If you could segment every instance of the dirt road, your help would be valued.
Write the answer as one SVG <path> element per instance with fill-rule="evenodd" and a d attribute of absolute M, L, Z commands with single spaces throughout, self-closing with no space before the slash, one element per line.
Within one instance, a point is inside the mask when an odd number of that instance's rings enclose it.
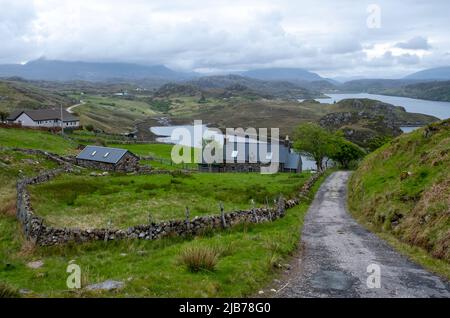
<path fill-rule="evenodd" d="M 280 297 L 450 297 L 450 286 L 447 282 L 410 261 L 392 249 L 383 241 L 362 227 L 348 214 L 346 206 L 346 190 L 350 172 L 335 172 L 322 185 L 311 206 L 306 217 L 302 235 L 303 252 L 298 262 L 297 270 L 292 270 L 283 284 L 284 288 L 275 294 Z M 369 288 L 367 282 L 370 275 L 369 284 L 373 288 Z M 381 288 L 376 288 L 378 282 Z M 380 271 L 377 276 L 377 267 Z"/>

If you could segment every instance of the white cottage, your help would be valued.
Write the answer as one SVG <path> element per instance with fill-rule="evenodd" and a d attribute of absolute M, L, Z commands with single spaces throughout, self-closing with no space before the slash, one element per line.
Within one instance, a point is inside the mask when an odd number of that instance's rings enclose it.
<path fill-rule="evenodd" d="M 79 118 L 71 114 L 64 110 L 62 112 L 62 119 L 61 116 L 61 111 L 56 109 L 42 109 L 40 110 L 22 110 L 13 112 L 7 119 L 7 123 L 19 124 L 25 127 L 46 127 L 50 128 L 55 127 L 61 127 L 61 121 L 64 128 L 77 128 L 80 126 L 80 122 Z"/>

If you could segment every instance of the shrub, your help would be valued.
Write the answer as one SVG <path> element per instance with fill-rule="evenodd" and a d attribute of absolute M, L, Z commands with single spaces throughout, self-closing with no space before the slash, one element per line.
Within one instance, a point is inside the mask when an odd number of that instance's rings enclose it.
<path fill-rule="evenodd" d="M 19 292 L 15 289 L 11 287 L 10 286 L 0 282 L 0 298 L 19 298 L 20 296 Z"/>
<path fill-rule="evenodd" d="M 186 248 L 182 251 L 181 258 L 181 262 L 186 265 L 189 271 L 194 272 L 198 272 L 202 270 L 213 271 L 215 270 L 215 267 L 218 261 L 219 253 L 215 249 L 207 247 L 194 246 Z"/>
<path fill-rule="evenodd" d="M 89 125 L 85 125 L 84 127 L 87 131 L 91 132 L 95 129 L 94 128 L 92 124 L 87 124 Z"/>

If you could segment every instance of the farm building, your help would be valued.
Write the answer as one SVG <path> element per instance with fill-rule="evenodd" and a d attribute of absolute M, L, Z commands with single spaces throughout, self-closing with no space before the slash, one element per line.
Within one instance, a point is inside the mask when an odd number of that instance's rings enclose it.
<path fill-rule="evenodd" d="M 272 152 L 272 147 L 271 142 L 267 143 L 248 138 L 233 138 L 225 141 L 223 148 L 223 163 L 206 164 L 204 158 L 199 166 L 199 171 L 210 172 L 257 172 L 261 171 L 261 167 L 268 166 L 269 160 L 278 165 L 278 172 L 293 172 L 300 173 L 302 170 L 302 160 L 300 154 L 294 152 L 288 139 L 278 143 L 278 159 Z"/>
<path fill-rule="evenodd" d="M 94 169 L 109 171 L 128 172 L 133 172 L 138 168 L 139 158 L 128 150 L 115 148 L 92 146 L 87 146 L 76 156 L 76 161 L 78 165 Z"/>
<path fill-rule="evenodd" d="M 19 124 L 25 127 L 41 127 L 54 128 L 61 127 L 63 122 L 63 128 L 70 128 L 74 129 L 80 127 L 80 119 L 72 114 L 64 110 L 63 111 L 56 109 L 41 109 L 39 110 L 21 110 L 13 112 L 7 119 L 7 122 L 11 124 Z"/>

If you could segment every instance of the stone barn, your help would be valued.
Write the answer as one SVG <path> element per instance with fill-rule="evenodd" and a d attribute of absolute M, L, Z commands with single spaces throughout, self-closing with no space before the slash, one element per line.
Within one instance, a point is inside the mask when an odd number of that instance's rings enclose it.
<path fill-rule="evenodd" d="M 108 171 L 127 172 L 132 172 L 138 170 L 139 158 L 128 150 L 124 149 L 94 146 L 87 146 L 76 156 L 76 161 L 78 165 L 89 168 Z"/>

